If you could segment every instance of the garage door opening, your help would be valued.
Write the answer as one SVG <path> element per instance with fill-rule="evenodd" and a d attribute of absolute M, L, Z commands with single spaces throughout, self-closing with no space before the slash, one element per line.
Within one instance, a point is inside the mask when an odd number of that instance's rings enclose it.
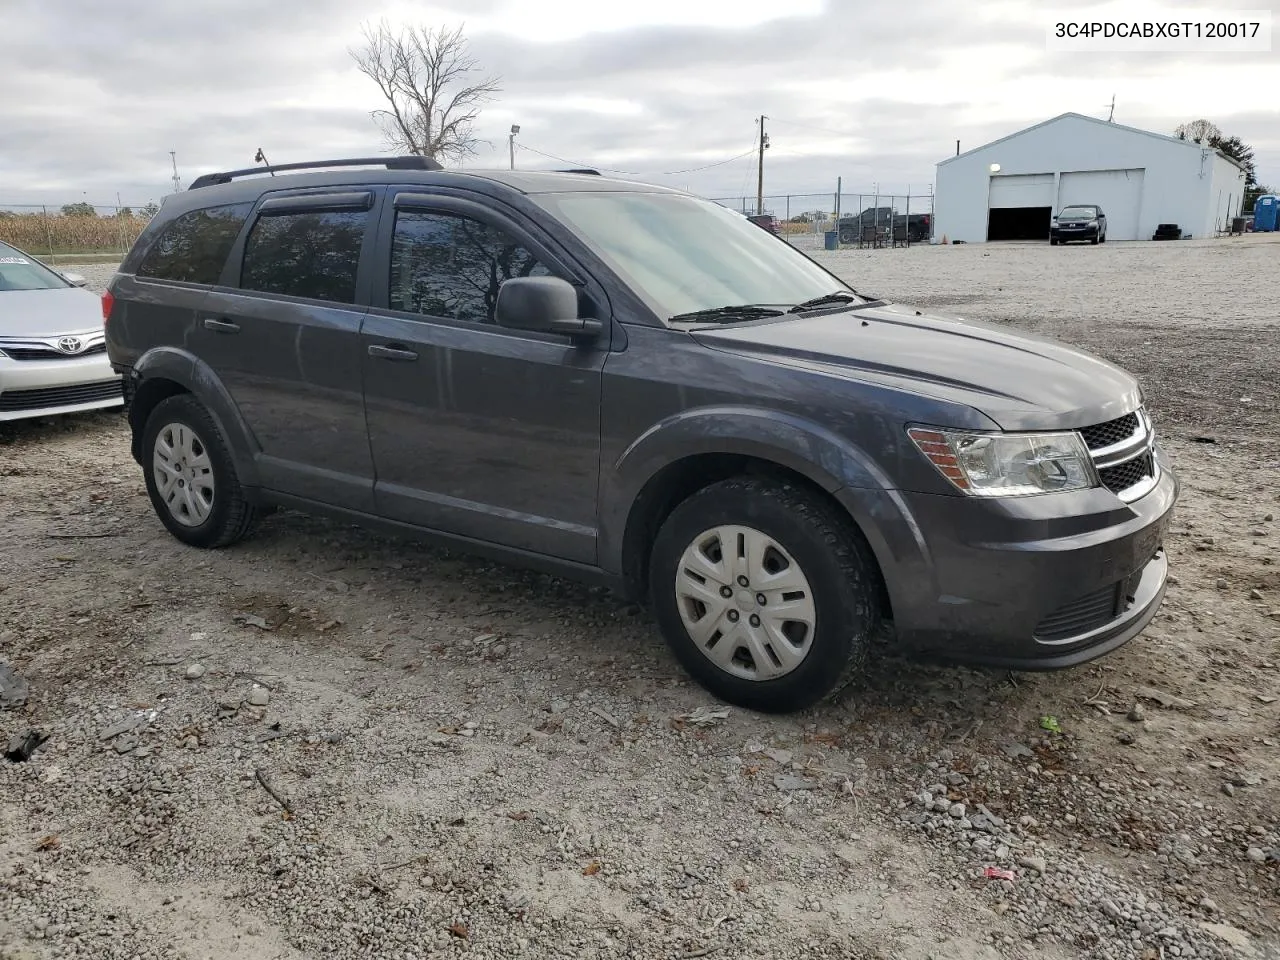
<path fill-rule="evenodd" d="M 994 208 L 989 210 L 988 241 L 1041 240 L 1049 240 L 1052 212 L 1052 207 L 1038 207 Z"/>

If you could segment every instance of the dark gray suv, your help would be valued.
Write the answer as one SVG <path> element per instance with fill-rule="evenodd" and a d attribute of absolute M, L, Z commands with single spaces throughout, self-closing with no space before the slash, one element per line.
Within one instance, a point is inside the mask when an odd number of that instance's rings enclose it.
<path fill-rule="evenodd" d="M 1162 542 L 1178 490 L 1132 376 L 1078 350 L 997 327 L 930 315 L 860 294 L 812 260 L 735 213 L 681 192 L 574 172 L 447 172 L 418 157 L 341 162 L 211 175 L 166 201 L 103 295 L 110 360 L 125 379 L 134 450 L 160 521 L 184 543 L 222 548 L 247 534 L 262 510 L 279 505 L 414 534 L 646 597 L 672 649 L 692 675 L 727 702 L 780 712 L 810 705 L 855 677 L 878 627 L 889 624 L 901 650 L 1018 669 L 1068 667 L 1113 650 L 1140 632 L 1160 606 L 1168 573 Z"/>

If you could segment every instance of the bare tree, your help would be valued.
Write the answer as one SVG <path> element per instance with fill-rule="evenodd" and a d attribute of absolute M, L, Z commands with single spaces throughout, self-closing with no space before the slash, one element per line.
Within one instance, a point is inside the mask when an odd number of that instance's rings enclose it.
<path fill-rule="evenodd" d="M 1222 137 L 1222 132 L 1210 121 L 1203 119 L 1199 119 L 1178 126 L 1175 131 L 1175 136 L 1183 140 L 1190 140 L 1198 144 L 1206 144 Z"/>
<path fill-rule="evenodd" d="M 473 135 L 472 128 L 481 106 L 500 90 L 500 78 L 490 75 L 473 82 L 471 75 L 480 71 L 476 60 L 469 55 L 462 28 L 451 29 L 420 26 L 391 27 L 384 19 L 376 27 L 364 26 L 364 45 L 349 51 L 359 70 L 376 83 L 388 106 L 371 112 L 392 147 L 441 161 L 460 160 L 475 153 L 477 144 L 483 141 Z"/>

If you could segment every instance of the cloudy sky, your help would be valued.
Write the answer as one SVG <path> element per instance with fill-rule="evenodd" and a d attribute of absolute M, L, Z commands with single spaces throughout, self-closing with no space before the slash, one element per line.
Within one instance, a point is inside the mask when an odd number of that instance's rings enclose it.
<path fill-rule="evenodd" d="M 846 192 L 927 193 L 937 160 L 1011 132 L 1068 110 L 1105 118 L 1114 93 L 1116 121 L 1166 133 L 1183 121 L 1204 117 L 1255 146 L 1261 181 L 1280 188 L 1280 54 L 1048 53 L 1045 5 L 1034 0 L 912 0 L 909 4 L 843 0 L 436 0 L 413 3 L 378 0 L 0 0 L 0 203 L 147 202 L 172 191 L 169 150 L 175 150 L 183 186 L 201 172 L 251 165 L 259 145 L 273 162 L 382 153 L 387 149 L 368 112 L 380 105 L 375 86 L 355 70 L 348 53 L 364 22 L 380 18 L 443 25 L 464 24 L 475 56 L 502 79 L 502 92 L 483 112 L 476 131 L 491 142 L 470 166 L 507 166 L 507 129 L 520 123 L 518 166 L 561 167 L 545 153 L 718 197 L 755 194 L 755 117 L 767 114 L 766 194 L 831 193 L 839 176 Z M 1167 9 L 1260 8 L 1261 0 L 1165 2 Z M 1056 4 L 1086 11 L 1086 2 Z"/>

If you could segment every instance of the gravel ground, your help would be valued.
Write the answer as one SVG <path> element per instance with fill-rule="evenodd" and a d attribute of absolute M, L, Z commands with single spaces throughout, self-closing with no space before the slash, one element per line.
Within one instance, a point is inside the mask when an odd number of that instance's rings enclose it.
<path fill-rule="evenodd" d="M 1162 612 L 1146 635 L 1103 661 L 1064 673 L 1028 675 L 923 666 L 883 656 L 840 703 L 782 719 L 724 709 L 683 676 L 641 611 L 591 589 L 294 514 L 273 515 L 254 539 L 226 552 L 198 553 L 179 546 L 153 518 L 119 418 L 105 414 L 0 427 L 0 657 L 30 684 L 25 706 L 0 709 L 0 744 L 31 726 L 50 736 L 28 763 L 0 762 L 0 959 L 23 958 L 685 958 L 1168 958 L 1280 957 L 1280 683 L 1280 573 L 1275 565 L 1280 490 L 1275 374 L 1280 288 L 1258 278 L 1275 274 L 1280 236 L 1073 248 L 975 245 L 822 254 L 831 268 L 878 295 L 1061 337 L 1123 363 L 1140 376 L 1185 488 L 1169 549 L 1175 578 Z M 111 267 L 77 267 L 100 284 Z"/>

